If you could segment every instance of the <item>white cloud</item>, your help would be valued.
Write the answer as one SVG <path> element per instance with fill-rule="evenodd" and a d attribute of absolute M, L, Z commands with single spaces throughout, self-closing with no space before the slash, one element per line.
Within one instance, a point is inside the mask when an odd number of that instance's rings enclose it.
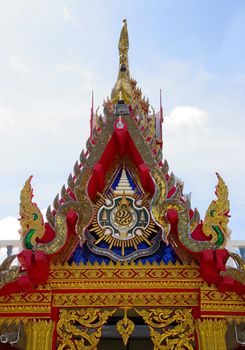
<path fill-rule="evenodd" d="M 165 123 L 166 129 L 171 130 L 177 128 L 185 128 L 191 130 L 199 128 L 204 128 L 206 124 L 208 113 L 203 110 L 197 107 L 184 106 L 180 106 L 174 108 L 169 115 L 165 117 Z"/>
<path fill-rule="evenodd" d="M 0 240 L 18 240 L 20 239 L 20 235 L 18 231 L 21 229 L 19 220 L 15 217 L 11 216 L 8 216 L 8 217 L 1 219 L 0 220 Z M 45 208 L 40 210 L 43 216 L 45 222 L 45 217 L 47 209 Z"/>
<path fill-rule="evenodd" d="M 82 66 L 82 65 L 75 63 L 60 63 L 55 66 L 55 69 L 59 72 L 63 74 L 72 74 L 79 75 L 81 78 L 83 82 L 83 89 L 85 86 L 85 88 L 90 90 L 92 89 L 95 77 L 94 73 L 92 72 L 92 68 L 87 66 L 86 66 L 85 70 Z"/>
<path fill-rule="evenodd" d="M 67 9 L 69 8 L 64 4 L 62 7 L 63 17 L 65 24 L 66 24 L 73 27 L 77 29 L 81 29 L 82 27 L 77 22 L 73 16 L 70 10 L 71 9 Z"/>
<path fill-rule="evenodd" d="M 18 71 L 26 74 L 30 74 L 32 71 L 29 64 L 27 62 L 23 57 L 16 55 L 12 55 L 10 58 L 10 64 L 14 69 Z"/>
<path fill-rule="evenodd" d="M 65 23 L 70 23 L 72 19 L 71 16 L 71 14 L 66 5 L 64 5 L 62 6 L 63 14 L 63 18 Z"/>
<path fill-rule="evenodd" d="M 20 224 L 17 218 L 9 216 L 0 220 L 0 239 L 3 240 L 19 240 L 20 238 L 18 231 L 20 228 Z"/>
<path fill-rule="evenodd" d="M 68 64 L 64 63 L 65 64 L 61 63 L 59 63 L 61 64 L 57 64 L 55 67 L 57 70 L 63 73 L 66 72 L 70 72 L 81 73 L 82 71 L 78 64 L 66 63 Z"/>
<path fill-rule="evenodd" d="M 46 220 L 46 214 L 47 208 L 43 208 L 45 209 L 41 209 L 41 212 L 43 216 L 45 222 Z"/>
<path fill-rule="evenodd" d="M 12 108 L 6 108 L 0 107 L 0 126 L 2 127 L 6 126 L 10 126 L 14 124 L 13 113 L 11 109 Z"/>

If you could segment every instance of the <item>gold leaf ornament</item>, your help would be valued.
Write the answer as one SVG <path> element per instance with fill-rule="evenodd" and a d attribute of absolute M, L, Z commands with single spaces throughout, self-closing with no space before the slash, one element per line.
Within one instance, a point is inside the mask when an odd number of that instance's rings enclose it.
<path fill-rule="evenodd" d="M 133 332 L 135 327 L 134 322 L 127 318 L 127 309 L 124 309 L 124 317 L 120 320 L 117 322 L 116 327 L 117 330 L 122 337 L 123 342 L 126 347 L 128 340 L 130 336 Z"/>

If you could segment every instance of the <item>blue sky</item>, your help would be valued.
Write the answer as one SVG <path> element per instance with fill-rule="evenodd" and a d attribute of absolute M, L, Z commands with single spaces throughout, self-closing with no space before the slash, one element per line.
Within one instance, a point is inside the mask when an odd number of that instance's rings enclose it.
<path fill-rule="evenodd" d="M 131 74 L 157 111 L 159 104 L 159 89 L 162 88 L 165 120 L 163 128 L 164 142 L 164 153 L 174 174 L 185 182 L 185 193 L 192 192 L 192 206 L 198 208 L 202 216 L 214 196 L 216 182 L 215 171 L 220 172 L 229 187 L 231 204 L 231 216 L 230 225 L 233 239 L 244 239 L 245 209 L 245 193 L 243 180 L 245 176 L 245 120 L 244 116 L 245 106 L 245 1 L 163 1 L 90 1 L 6 0 L 0 0 L 0 165 L 0 239 L 16 235 L 16 225 L 7 221 L 6 217 L 18 217 L 19 193 L 26 179 L 32 174 L 35 199 L 40 208 L 46 208 L 66 181 L 88 137 L 91 90 L 95 91 L 95 104 L 99 106 L 110 93 L 116 79 L 118 68 L 118 52 L 117 47 L 122 19 L 126 17 L 128 22 L 130 45 L 129 57 Z"/>

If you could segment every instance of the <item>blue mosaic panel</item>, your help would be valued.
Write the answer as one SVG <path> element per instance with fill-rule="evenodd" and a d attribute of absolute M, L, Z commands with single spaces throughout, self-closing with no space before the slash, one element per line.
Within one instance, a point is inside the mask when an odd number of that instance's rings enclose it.
<path fill-rule="evenodd" d="M 159 248 L 155 253 L 148 257 L 140 258 L 134 261 L 137 263 L 140 261 L 144 264 L 147 262 L 151 263 L 156 262 L 158 265 L 162 262 L 167 265 L 169 263 L 175 264 L 177 261 L 180 262 L 173 248 L 169 244 L 168 246 L 162 241 Z M 74 263 L 78 265 L 82 262 L 85 264 L 89 262 L 93 264 L 97 261 L 100 265 L 104 261 L 107 265 L 112 260 L 106 257 L 102 257 L 92 253 L 84 243 L 83 248 L 78 245 L 68 263 L 70 264 Z M 144 243 L 141 242 L 140 249 L 144 249 L 148 246 Z M 120 249 L 114 247 L 116 253 L 120 255 Z"/>

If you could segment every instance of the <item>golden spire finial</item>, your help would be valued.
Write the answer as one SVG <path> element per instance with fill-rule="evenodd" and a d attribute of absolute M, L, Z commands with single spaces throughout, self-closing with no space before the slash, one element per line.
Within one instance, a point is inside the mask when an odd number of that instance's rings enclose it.
<path fill-rule="evenodd" d="M 130 78 L 128 60 L 128 54 L 129 44 L 128 35 L 127 22 L 124 18 L 120 36 L 118 47 L 119 51 L 119 71 L 117 80 L 114 88 L 112 91 L 111 98 L 114 103 L 117 103 L 120 99 L 124 100 L 126 104 L 129 104 L 132 96 L 131 91 L 130 82 Z"/>
<path fill-rule="evenodd" d="M 120 68 L 122 68 L 123 63 L 126 67 L 126 73 L 129 77 L 128 62 L 128 55 L 129 43 L 128 36 L 127 23 L 126 19 L 124 19 L 120 35 L 119 44 L 118 44 L 120 63 Z"/>

